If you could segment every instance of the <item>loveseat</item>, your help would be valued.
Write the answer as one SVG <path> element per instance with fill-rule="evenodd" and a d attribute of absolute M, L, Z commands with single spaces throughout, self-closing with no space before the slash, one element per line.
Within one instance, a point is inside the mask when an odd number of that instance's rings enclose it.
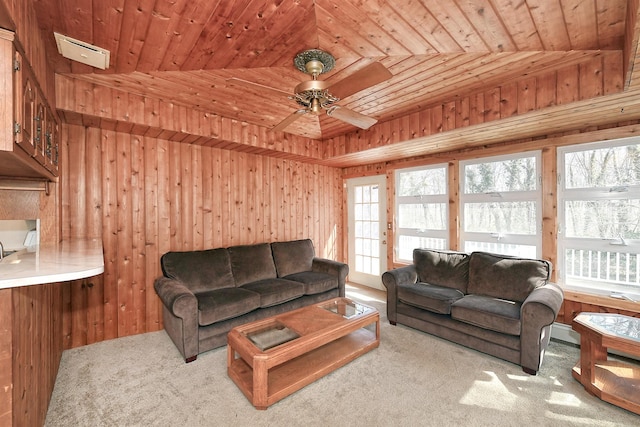
<path fill-rule="evenodd" d="M 163 305 L 163 319 L 165 329 L 187 362 L 195 360 L 198 354 L 226 344 L 227 334 L 233 327 L 336 297 L 345 295 L 345 281 L 349 267 L 343 263 L 315 257 L 312 240 L 306 239 L 293 241 L 268 243 L 184 252 L 168 252 L 161 257 L 162 276 L 155 280 L 154 287 Z"/>
<path fill-rule="evenodd" d="M 387 289 L 387 316 L 392 325 L 400 323 L 520 365 L 525 373 L 535 375 L 540 368 L 545 350 L 549 342 L 551 329 L 563 301 L 563 292 L 559 286 L 549 281 L 552 267 L 549 261 L 518 258 L 482 252 L 462 253 L 462 252 L 415 249 L 413 253 L 413 264 L 385 272 L 381 278 Z"/>

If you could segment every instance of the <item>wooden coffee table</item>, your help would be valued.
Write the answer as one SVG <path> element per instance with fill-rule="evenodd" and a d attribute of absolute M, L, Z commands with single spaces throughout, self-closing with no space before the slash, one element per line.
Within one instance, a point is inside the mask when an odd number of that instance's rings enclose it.
<path fill-rule="evenodd" d="M 227 368 L 229 376 L 256 408 L 262 410 L 325 375 L 348 363 L 363 354 L 379 346 L 380 336 L 379 312 L 374 308 L 343 297 L 330 300 L 233 328 L 228 334 Z"/>
<path fill-rule="evenodd" d="M 581 335 L 580 344 L 580 360 L 572 371 L 573 377 L 579 381 L 588 392 L 603 400 L 638 414 L 640 414 L 640 365 L 613 360 L 608 360 L 608 348 L 615 349 L 634 356 L 640 356 L 640 318 L 631 317 L 618 314 L 600 313 L 581 313 L 573 319 L 572 328 Z"/>

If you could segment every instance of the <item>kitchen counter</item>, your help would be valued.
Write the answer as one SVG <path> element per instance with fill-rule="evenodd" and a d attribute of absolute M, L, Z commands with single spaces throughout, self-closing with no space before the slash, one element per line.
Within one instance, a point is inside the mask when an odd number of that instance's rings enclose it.
<path fill-rule="evenodd" d="M 0 289 L 76 280 L 101 274 L 104 272 L 104 260 L 102 243 L 100 239 L 75 239 L 53 244 L 36 246 L 34 250 L 28 249 L 23 249 L 5 257 L 0 262 Z"/>

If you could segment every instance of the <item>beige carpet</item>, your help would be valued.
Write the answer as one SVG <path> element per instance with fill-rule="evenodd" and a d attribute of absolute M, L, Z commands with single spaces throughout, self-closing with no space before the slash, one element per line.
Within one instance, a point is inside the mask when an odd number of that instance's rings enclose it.
<path fill-rule="evenodd" d="M 340 425 L 363 426 L 515 426 L 530 425 L 555 426 L 640 426 L 640 416 L 601 401 L 587 393 L 571 376 L 571 369 L 578 357 L 578 348 L 552 341 L 540 373 L 535 377 L 525 374 L 517 366 L 403 326 L 390 326 L 383 315 L 380 347 L 275 404 L 265 411 L 256 411 L 226 374 L 226 346 L 200 355 L 195 362 L 186 365 L 164 331 L 117 339 L 65 351 L 46 420 L 46 426 L 313 426 Z M 384 314 L 384 304 L 372 301 Z"/>

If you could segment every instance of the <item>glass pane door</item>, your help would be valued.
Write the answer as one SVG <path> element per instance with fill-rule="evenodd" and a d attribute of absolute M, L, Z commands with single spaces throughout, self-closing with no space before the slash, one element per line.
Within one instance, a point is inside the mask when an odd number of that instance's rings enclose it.
<path fill-rule="evenodd" d="M 350 281 L 379 289 L 385 289 L 381 282 L 381 276 L 386 269 L 386 232 L 385 223 L 386 207 L 385 176 L 375 176 L 347 180 L 349 228 L 349 262 L 350 270 L 349 275 Z"/>

